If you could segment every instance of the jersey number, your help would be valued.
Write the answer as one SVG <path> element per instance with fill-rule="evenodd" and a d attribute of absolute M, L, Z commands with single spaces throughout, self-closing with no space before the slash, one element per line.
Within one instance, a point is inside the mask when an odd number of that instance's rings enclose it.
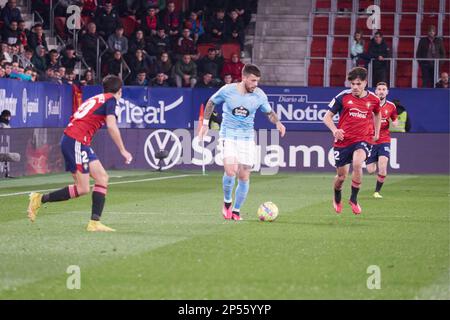
<path fill-rule="evenodd" d="M 334 157 L 335 161 L 336 161 L 340 160 L 339 155 L 339 151 L 334 151 Z"/>
<path fill-rule="evenodd" d="M 96 99 L 89 99 L 89 100 L 80 105 L 80 106 L 76 112 L 74 114 L 74 118 L 76 119 L 80 119 L 87 115 L 92 108 L 96 105 L 97 101 Z"/>

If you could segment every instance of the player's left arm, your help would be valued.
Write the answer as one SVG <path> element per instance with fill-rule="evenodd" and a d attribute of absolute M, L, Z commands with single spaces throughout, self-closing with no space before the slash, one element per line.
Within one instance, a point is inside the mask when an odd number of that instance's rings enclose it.
<path fill-rule="evenodd" d="M 272 109 L 270 112 L 266 113 L 267 117 L 268 117 L 269 121 L 276 125 L 276 128 L 280 131 L 281 137 L 284 137 L 286 130 L 285 126 L 282 124 L 277 115 Z"/>

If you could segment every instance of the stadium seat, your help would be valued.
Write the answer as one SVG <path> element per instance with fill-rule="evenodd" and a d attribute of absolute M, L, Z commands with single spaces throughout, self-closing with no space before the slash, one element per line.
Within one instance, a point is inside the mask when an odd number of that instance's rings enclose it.
<path fill-rule="evenodd" d="M 412 62 L 410 61 L 397 61 L 397 69 L 395 73 L 396 75 L 396 87 L 411 87 L 412 83 L 411 79 L 412 71 Z"/>
<path fill-rule="evenodd" d="M 197 49 L 201 57 L 202 57 L 208 54 L 208 49 L 213 48 L 215 48 L 215 44 L 211 43 L 200 43 L 199 45 L 198 43 Z"/>
<path fill-rule="evenodd" d="M 438 15 L 423 15 L 421 25 L 421 35 L 426 35 L 428 30 L 428 28 L 430 25 L 434 25 L 436 28 L 437 31 L 438 23 Z"/>
<path fill-rule="evenodd" d="M 439 5 L 440 1 L 438 0 L 427 0 L 423 2 L 423 12 L 426 13 L 439 13 Z"/>
<path fill-rule="evenodd" d="M 444 62 L 442 62 L 439 67 L 439 74 L 443 72 L 446 72 L 450 74 L 450 62 L 446 61 Z"/>
<path fill-rule="evenodd" d="M 367 8 L 372 5 L 374 5 L 374 1 L 372 0 L 360 0 L 359 2 L 358 0 L 359 6 L 359 12 L 366 12 Z M 383 2 L 382 0 L 381 2 Z"/>
<path fill-rule="evenodd" d="M 397 54 L 398 58 L 413 58 L 415 55 L 414 38 L 400 38 L 398 43 Z"/>
<path fill-rule="evenodd" d="M 413 12 L 417 13 L 418 11 L 418 0 L 403 0 L 402 3 L 402 12 Z"/>
<path fill-rule="evenodd" d="M 447 14 L 450 13 L 450 0 L 446 0 L 445 5 L 445 11 Z"/>
<path fill-rule="evenodd" d="M 230 60 L 232 55 L 236 53 L 240 56 L 240 45 L 237 43 L 226 43 L 221 46 L 221 47 L 223 58 L 226 60 Z"/>
<path fill-rule="evenodd" d="M 351 24 L 351 20 L 350 16 L 338 16 L 337 18 L 336 16 L 334 27 L 334 34 L 337 35 L 349 36 L 350 34 Z"/>
<path fill-rule="evenodd" d="M 81 27 L 87 27 L 87 26 L 89 23 L 94 21 L 92 17 L 90 16 L 81 16 Z"/>
<path fill-rule="evenodd" d="M 120 18 L 120 21 L 122 25 L 124 28 L 124 34 L 126 37 L 130 37 L 134 32 L 137 26 L 137 24 L 135 16 L 128 16 Z"/>
<path fill-rule="evenodd" d="M 448 53 L 450 52 L 450 38 L 446 37 L 448 38 L 443 38 L 444 47 L 447 54 L 448 57 Z"/>
<path fill-rule="evenodd" d="M 401 16 L 400 25 L 400 35 L 415 35 L 416 33 L 416 15 L 414 14 L 404 14 Z"/>
<path fill-rule="evenodd" d="M 446 14 L 444 19 L 443 30 L 443 35 L 446 36 L 450 36 L 450 15 L 448 14 Z"/>
<path fill-rule="evenodd" d="M 381 31 L 383 34 L 384 35 L 394 35 L 394 27 L 395 15 L 393 14 L 382 14 L 381 17 Z"/>
<path fill-rule="evenodd" d="M 66 39 L 67 37 L 67 35 L 65 31 L 66 22 L 66 18 L 64 17 L 55 17 L 54 20 L 55 25 L 55 29 L 57 33 L 62 39 Z"/>
<path fill-rule="evenodd" d="M 331 0 L 316 0 L 316 5 L 315 7 L 316 11 L 331 11 Z"/>
<path fill-rule="evenodd" d="M 324 74 L 324 62 L 323 60 L 319 60 L 311 59 L 310 64 L 308 72 L 308 86 L 318 86 L 322 87 L 323 86 Z"/>
<path fill-rule="evenodd" d="M 315 37 L 312 39 L 311 48 L 311 57 L 324 57 L 326 56 L 327 38 L 325 37 Z"/>
<path fill-rule="evenodd" d="M 336 86 L 340 87 L 345 86 L 345 82 L 346 78 L 345 76 L 347 72 L 346 67 L 346 60 L 333 60 L 330 71 L 330 86 Z"/>
<path fill-rule="evenodd" d="M 346 11 L 351 12 L 352 10 L 353 5 L 353 1 L 351 0 L 337 0 L 337 11 Z"/>
<path fill-rule="evenodd" d="M 313 35 L 328 35 L 329 16 L 316 16 L 314 17 L 313 26 Z"/>
<path fill-rule="evenodd" d="M 396 2 L 394 1 L 380 1 L 380 8 L 382 12 L 396 12 Z"/>
<path fill-rule="evenodd" d="M 368 15 L 364 14 L 360 15 L 358 15 L 356 22 L 356 26 L 355 30 L 359 30 L 363 31 L 363 33 L 367 34 L 372 32 L 367 28 L 367 21 Z"/>
<path fill-rule="evenodd" d="M 348 36 L 346 37 L 334 37 L 332 55 L 333 53 L 333 57 L 348 57 L 350 56 L 349 49 L 349 38 Z"/>

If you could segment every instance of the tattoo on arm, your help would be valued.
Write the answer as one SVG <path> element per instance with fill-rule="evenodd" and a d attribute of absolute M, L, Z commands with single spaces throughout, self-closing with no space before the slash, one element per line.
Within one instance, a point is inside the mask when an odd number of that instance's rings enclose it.
<path fill-rule="evenodd" d="M 208 100 L 208 101 L 205 108 L 204 114 L 204 118 L 205 120 L 209 120 L 214 110 L 215 104 L 210 100 Z"/>
<path fill-rule="evenodd" d="M 267 113 L 266 114 L 269 120 L 270 121 L 274 124 L 275 124 L 280 121 L 279 120 L 277 114 L 272 110 L 271 112 Z"/>

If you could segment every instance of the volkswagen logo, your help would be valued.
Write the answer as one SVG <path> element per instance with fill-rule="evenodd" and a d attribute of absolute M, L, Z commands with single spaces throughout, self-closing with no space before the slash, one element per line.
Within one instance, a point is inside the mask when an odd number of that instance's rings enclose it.
<path fill-rule="evenodd" d="M 166 170 L 172 167 L 177 164 L 181 157 L 182 153 L 182 145 L 179 139 L 173 132 L 166 130 L 161 129 L 153 132 L 147 137 L 144 147 L 144 152 L 145 158 L 148 164 L 154 169 L 158 169 L 159 160 L 156 157 L 156 153 L 160 150 L 168 150 L 168 156 L 163 160 L 162 170 Z"/>

